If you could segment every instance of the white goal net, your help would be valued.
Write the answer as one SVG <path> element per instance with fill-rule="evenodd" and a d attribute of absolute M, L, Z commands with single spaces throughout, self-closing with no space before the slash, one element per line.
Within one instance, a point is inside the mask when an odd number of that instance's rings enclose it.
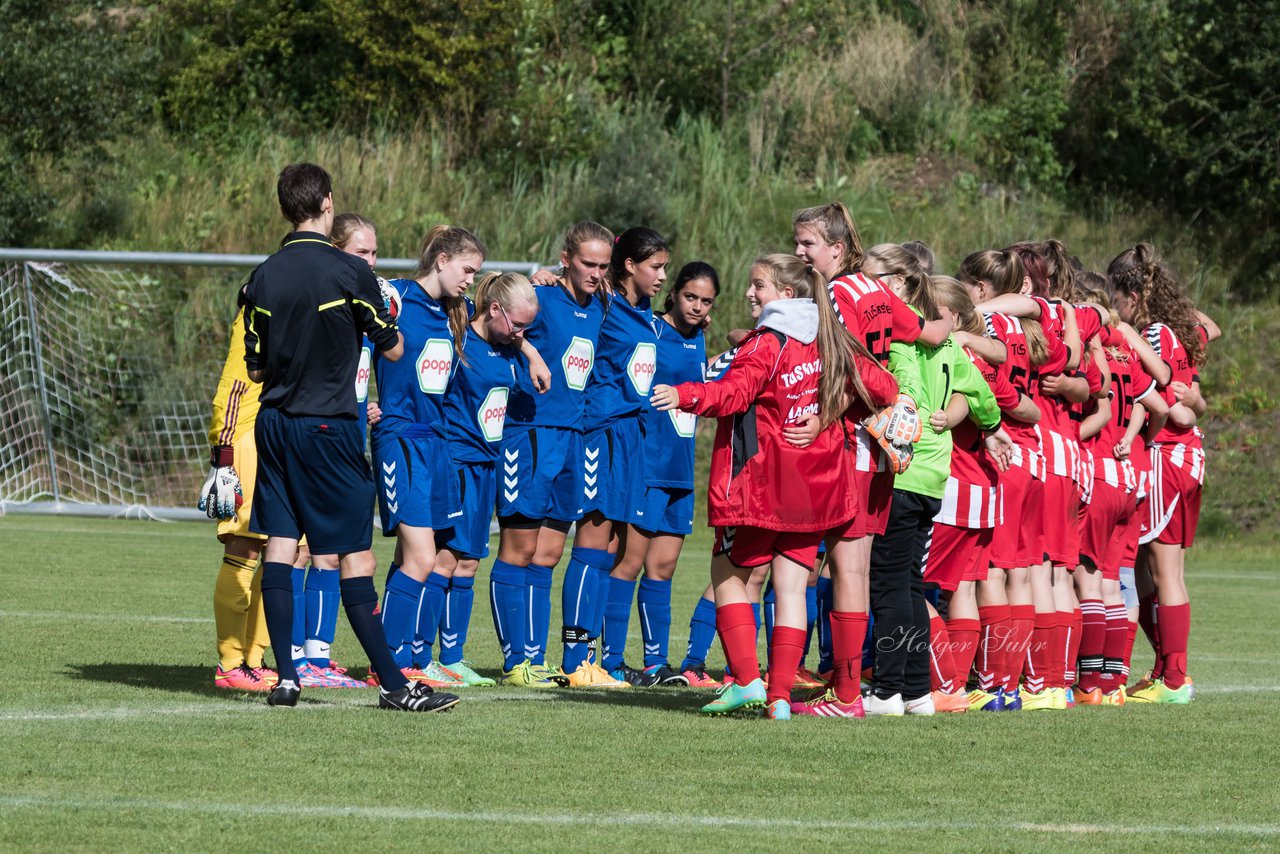
<path fill-rule="evenodd" d="M 181 518 L 200 515 L 192 508 L 209 463 L 207 432 L 211 398 L 225 357 L 236 292 L 260 257 L 0 250 L 0 512 L 60 512 Z M 411 268 L 410 260 L 392 259 L 379 264 L 379 271 Z M 490 264 L 491 268 L 530 270 L 531 264 Z"/>

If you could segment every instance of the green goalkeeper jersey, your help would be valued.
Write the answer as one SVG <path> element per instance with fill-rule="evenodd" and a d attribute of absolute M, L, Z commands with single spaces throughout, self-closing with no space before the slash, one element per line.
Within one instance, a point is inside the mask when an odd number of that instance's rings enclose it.
<path fill-rule="evenodd" d="M 922 436 L 914 448 L 914 457 L 907 471 L 895 478 L 894 488 L 936 498 L 943 497 L 950 470 L 952 439 L 950 431 L 935 433 L 928 423 L 929 415 L 940 409 L 944 409 L 952 394 L 959 393 L 966 398 L 970 412 L 969 416 L 981 429 L 990 430 L 1000 426 L 1000 412 L 994 394 L 979 371 L 965 352 L 950 337 L 936 348 L 920 344 L 906 344 L 895 341 L 891 346 L 891 362 L 896 361 L 900 369 L 894 371 L 902 393 L 914 398 L 923 427 Z"/>

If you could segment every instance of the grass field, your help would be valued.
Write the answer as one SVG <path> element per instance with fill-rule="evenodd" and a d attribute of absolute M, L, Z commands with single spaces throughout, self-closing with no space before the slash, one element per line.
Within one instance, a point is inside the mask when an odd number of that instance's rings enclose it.
<path fill-rule="evenodd" d="M 0 850 L 229 849 L 255 845 L 308 849 L 755 850 L 858 844 L 881 849 L 1092 849 L 1104 844 L 1138 850 L 1280 848 L 1277 723 L 1280 719 L 1280 578 L 1274 570 L 1280 548 L 1203 543 L 1194 551 L 1188 574 L 1194 605 L 1191 662 L 1200 698 L 1189 707 L 1082 708 L 1059 714 L 972 715 L 862 721 L 702 719 L 695 712 L 707 694 L 690 690 L 635 690 L 623 694 L 472 689 L 452 714 L 421 717 L 375 711 L 376 691 L 308 691 L 297 710 L 270 710 L 259 696 L 215 691 L 211 595 L 220 550 L 206 525 L 11 517 L 0 518 L 3 593 L 0 604 Z M 676 580 L 673 658 L 683 651 L 689 612 L 706 579 L 707 539 L 692 540 Z M 483 589 L 479 584 L 469 654 L 489 673 L 499 664 Z M 359 649 L 343 622 L 334 651 L 355 665 Z"/>

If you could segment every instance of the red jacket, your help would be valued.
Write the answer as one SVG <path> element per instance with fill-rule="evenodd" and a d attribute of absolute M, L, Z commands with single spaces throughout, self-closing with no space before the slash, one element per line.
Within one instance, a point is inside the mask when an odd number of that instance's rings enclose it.
<path fill-rule="evenodd" d="M 821 362 L 816 341 L 816 307 L 811 300 L 781 300 L 767 305 L 758 327 L 739 344 L 730 367 L 718 381 L 677 385 L 682 410 L 720 418 L 712 452 L 708 499 L 709 523 L 715 526 L 751 526 L 780 531 L 824 531 L 849 521 L 859 510 L 855 493 L 849 488 L 853 455 L 845 450 L 854 438 L 846 433 L 842 419 L 827 427 L 807 449 L 787 444 L 781 430 L 810 414 L 818 414 Z M 898 388 L 891 375 L 870 360 L 860 359 L 857 368 L 873 398 L 892 401 Z"/>

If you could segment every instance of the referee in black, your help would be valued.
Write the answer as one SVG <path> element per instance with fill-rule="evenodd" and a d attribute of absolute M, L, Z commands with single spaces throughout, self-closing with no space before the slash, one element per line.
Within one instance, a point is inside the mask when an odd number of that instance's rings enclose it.
<path fill-rule="evenodd" d="M 377 597 L 372 578 L 377 564 L 371 550 L 374 483 L 364 452 L 364 432 L 358 422 L 355 380 L 364 333 L 387 359 L 398 360 L 403 353 L 403 339 L 387 310 L 376 279 L 365 261 L 338 250 L 328 239 L 334 216 L 331 175 L 314 163 L 289 164 L 279 175 L 277 190 L 282 213 L 294 227 L 280 249 L 255 269 L 242 292 L 248 377 L 263 384 L 255 430 L 258 467 L 249 529 L 267 536 L 262 577 L 263 604 L 280 680 L 266 700 L 272 706 L 296 706 L 301 691 L 290 653 L 293 615 L 292 566 L 303 534 L 314 554 L 339 554 L 341 598 L 351 626 L 380 679 L 380 707 L 410 711 L 442 711 L 455 705 L 459 698 L 406 679 L 394 663 L 375 609 Z"/>

